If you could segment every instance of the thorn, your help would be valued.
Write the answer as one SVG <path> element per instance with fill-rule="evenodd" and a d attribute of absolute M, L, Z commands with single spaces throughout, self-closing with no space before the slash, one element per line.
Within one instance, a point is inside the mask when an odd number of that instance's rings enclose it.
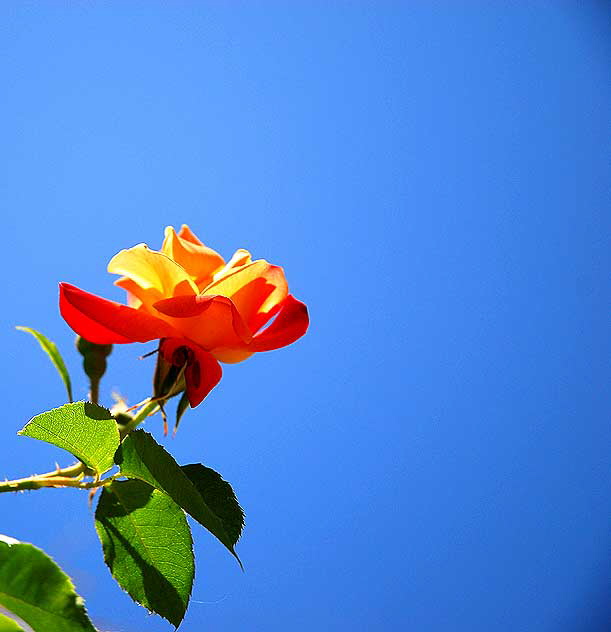
<path fill-rule="evenodd" d="M 143 355 L 138 358 L 140 360 L 142 360 L 155 354 L 159 352 L 159 348 L 156 349 Z"/>
<path fill-rule="evenodd" d="M 88 498 L 88 505 L 89 509 L 91 509 L 93 501 L 94 498 L 97 491 L 97 488 L 93 488 L 89 491 Z"/>

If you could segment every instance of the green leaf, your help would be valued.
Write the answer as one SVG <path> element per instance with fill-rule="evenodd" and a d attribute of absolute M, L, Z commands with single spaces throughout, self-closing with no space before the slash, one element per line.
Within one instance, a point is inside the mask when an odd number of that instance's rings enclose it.
<path fill-rule="evenodd" d="M 210 508 L 187 476 L 169 453 L 153 439 L 151 435 L 142 430 L 136 430 L 128 435 L 117 452 L 116 462 L 120 467 L 121 475 L 142 480 L 170 496 L 178 505 L 221 541 L 236 558 L 241 563 L 234 549 L 235 542 L 227 532 L 222 521 Z"/>
<path fill-rule="evenodd" d="M 55 367 L 64 383 L 68 396 L 69 402 L 73 402 L 73 398 L 70 377 L 64 361 L 55 344 L 41 333 L 31 328 L 23 326 L 17 326 L 16 329 L 31 334 L 37 340 L 41 347 L 47 354 Z"/>
<path fill-rule="evenodd" d="M 18 625 L 14 620 L 8 617 L 3 614 L 0 614 L 0 632 L 25 632 L 23 628 Z"/>
<path fill-rule="evenodd" d="M 190 464 L 181 467 L 183 471 L 187 475 L 210 509 L 218 516 L 234 546 L 240 538 L 244 524 L 244 513 L 230 484 L 222 479 L 221 475 L 214 470 L 201 464 Z"/>
<path fill-rule="evenodd" d="M 36 632 L 96 632 L 85 611 L 82 598 L 77 595 L 70 579 L 49 556 L 39 549 L 28 543 L 23 543 L 0 535 L 0 604 L 25 622 Z"/>
<path fill-rule="evenodd" d="M 64 405 L 33 417 L 18 434 L 45 441 L 68 451 L 99 475 L 111 468 L 114 464 L 114 456 L 120 441 L 117 425 L 107 409 L 88 402 L 77 402 Z"/>
<path fill-rule="evenodd" d="M 183 619 L 190 597 L 194 575 L 194 560 L 191 533 L 184 512 L 164 493 L 139 480 L 114 481 L 103 490 L 95 513 L 95 526 L 103 548 L 105 562 L 121 587 L 138 603 L 165 618 L 177 627 Z"/>

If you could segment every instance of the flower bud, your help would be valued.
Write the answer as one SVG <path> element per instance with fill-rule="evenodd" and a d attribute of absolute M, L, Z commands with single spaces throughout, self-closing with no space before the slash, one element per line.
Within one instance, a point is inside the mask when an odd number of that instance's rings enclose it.
<path fill-rule="evenodd" d="M 111 354 L 113 345 L 109 344 L 96 344 L 91 342 L 80 336 L 76 338 L 76 347 L 83 357 L 83 366 L 86 374 L 92 382 L 98 382 L 105 373 L 107 366 L 106 358 Z"/>

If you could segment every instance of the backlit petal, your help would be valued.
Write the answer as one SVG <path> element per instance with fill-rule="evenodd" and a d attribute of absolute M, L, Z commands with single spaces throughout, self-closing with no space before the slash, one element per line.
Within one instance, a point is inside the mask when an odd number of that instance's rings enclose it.
<path fill-rule="evenodd" d="M 176 233 L 173 227 L 169 226 L 165 228 L 165 237 L 162 247 L 161 252 L 182 266 L 198 286 L 202 287 L 208 284 L 216 271 L 223 267 L 225 261 L 217 252 L 201 243 L 184 224 L 179 234 Z"/>
<path fill-rule="evenodd" d="M 115 285 L 127 291 L 127 302 L 129 306 L 137 309 L 144 304 L 148 305 L 158 299 L 158 292 L 155 288 L 144 290 L 135 282 L 127 277 L 121 277 L 114 282 Z"/>
<path fill-rule="evenodd" d="M 247 347 L 242 348 L 229 349 L 223 348 L 216 348 L 210 353 L 220 362 L 233 364 L 241 362 L 252 356 L 254 352 L 249 351 Z"/>
<path fill-rule="evenodd" d="M 233 272 L 209 285 L 204 291 L 204 295 L 210 294 L 227 296 L 233 301 L 244 320 L 248 325 L 251 331 L 255 332 L 268 321 L 288 294 L 288 286 L 282 268 L 270 264 L 264 260 L 259 260 L 238 268 Z"/>
<path fill-rule="evenodd" d="M 109 263 L 107 268 L 110 273 L 119 274 L 130 279 L 143 290 L 148 290 L 159 299 L 184 294 L 198 294 L 198 289 L 187 272 L 177 263 L 164 254 L 151 250 L 144 244 L 140 244 L 129 249 L 123 250 L 113 257 Z"/>
<path fill-rule="evenodd" d="M 90 341 L 99 344 L 107 344 L 139 342 L 145 342 L 155 339 L 175 335 L 173 328 L 167 323 L 160 319 L 145 312 L 93 295 L 67 283 L 60 283 L 60 312 L 70 327 L 78 334 Z"/>
<path fill-rule="evenodd" d="M 248 351 L 266 351 L 276 349 L 291 344 L 306 333 L 309 323 L 309 318 L 306 305 L 289 295 L 282 305 L 274 321 L 265 329 L 256 335 L 248 346 Z"/>
<path fill-rule="evenodd" d="M 252 263 L 251 253 L 244 249 L 238 249 L 224 267 L 215 273 L 213 280 L 217 281 L 225 277 L 234 272 L 239 268 Z"/>
<path fill-rule="evenodd" d="M 188 225 L 182 224 L 178 234 L 179 237 L 194 244 L 201 245 L 205 245 L 199 239 L 191 230 Z"/>
<path fill-rule="evenodd" d="M 217 347 L 241 347 L 252 340 L 252 334 L 233 303 L 229 298 L 222 296 L 180 296 L 156 302 L 153 307 L 180 332 L 186 337 L 194 341 L 205 349 L 210 351 Z"/>
<path fill-rule="evenodd" d="M 190 405 L 193 408 L 200 404 L 209 393 L 218 383 L 222 376 L 222 369 L 219 363 L 210 353 L 198 348 L 196 352 L 197 361 L 187 366 L 185 371 L 186 389 Z"/>

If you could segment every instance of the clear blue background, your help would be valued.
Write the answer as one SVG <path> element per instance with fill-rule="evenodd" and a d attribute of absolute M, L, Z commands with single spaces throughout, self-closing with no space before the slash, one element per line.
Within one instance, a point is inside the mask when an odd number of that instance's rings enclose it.
<path fill-rule="evenodd" d="M 142 241 L 160 247 L 164 225 L 185 223 L 227 257 L 240 246 L 285 268 L 293 293 L 309 304 L 312 324 L 307 336 L 291 347 L 227 367 L 221 384 L 201 407 L 187 416 L 176 439 L 163 439 L 157 417 L 146 425 L 183 462 L 204 461 L 232 482 L 247 513 L 247 527 L 239 547 L 246 574 L 206 532 L 196 528 L 197 577 L 184 631 L 600 631 L 611 627 L 611 507 L 609 358 L 611 45 L 608 6 L 565 2 L 399 3 L 44 2 L 4 2 L 0 7 L 0 208 L 2 213 L 3 305 L 0 315 L 3 420 L 0 476 L 17 477 L 71 462 L 58 449 L 14 435 L 33 414 L 64 402 L 63 387 L 33 341 L 12 327 L 22 323 L 46 331 L 64 350 L 80 398 L 87 393 L 70 332 L 57 311 L 57 281 L 68 281 L 110 298 L 123 298 L 104 268 L 113 253 Z M 95 622 L 105 632 L 170 631 L 168 623 L 148 615 L 119 590 L 104 567 L 84 492 L 54 490 L 0 496 L 0 531 L 43 547 L 73 576 Z M 153 362 L 136 360 L 151 344 L 116 348 L 103 387 L 106 404 L 114 387 L 136 402 L 148 394 Z"/>

